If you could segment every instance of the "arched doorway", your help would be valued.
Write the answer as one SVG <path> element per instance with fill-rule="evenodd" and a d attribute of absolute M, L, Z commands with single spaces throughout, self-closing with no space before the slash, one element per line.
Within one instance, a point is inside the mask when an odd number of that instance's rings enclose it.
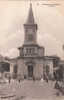
<path fill-rule="evenodd" d="M 30 64 L 28 66 L 28 78 L 33 78 L 33 66 L 34 65 Z"/>
<path fill-rule="evenodd" d="M 17 77 L 17 72 L 18 68 L 17 64 L 15 64 L 13 70 L 13 78 L 16 79 Z"/>

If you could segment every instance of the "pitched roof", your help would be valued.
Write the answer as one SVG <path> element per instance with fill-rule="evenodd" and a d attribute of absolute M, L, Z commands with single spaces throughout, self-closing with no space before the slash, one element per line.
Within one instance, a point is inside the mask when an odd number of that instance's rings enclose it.
<path fill-rule="evenodd" d="M 33 14 L 32 5 L 31 3 L 30 5 L 29 12 L 26 24 L 34 24 L 35 23 Z"/>

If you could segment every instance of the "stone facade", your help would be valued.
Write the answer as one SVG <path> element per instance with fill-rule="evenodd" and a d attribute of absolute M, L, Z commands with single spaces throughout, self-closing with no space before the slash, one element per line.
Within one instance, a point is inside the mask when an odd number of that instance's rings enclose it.
<path fill-rule="evenodd" d="M 18 63 L 17 61 L 18 65 L 18 74 L 19 74 L 24 78 L 25 75 L 27 79 L 28 78 L 33 78 L 34 77 L 36 79 L 41 79 L 43 76 L 43 66 L 44 64 L 43 59 L 39 58 L 23 58 L 25 59 L 19 58 Z"/>

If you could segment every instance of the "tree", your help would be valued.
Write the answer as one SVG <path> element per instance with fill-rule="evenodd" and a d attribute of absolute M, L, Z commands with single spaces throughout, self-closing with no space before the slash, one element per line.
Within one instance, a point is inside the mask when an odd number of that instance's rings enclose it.
<path fill-rule="evenodd" d="M 63 68 L 61 66 L 54 72 L 54 76 L 55 80 L 60 81 L 64 80 L 63 79 Z"/>

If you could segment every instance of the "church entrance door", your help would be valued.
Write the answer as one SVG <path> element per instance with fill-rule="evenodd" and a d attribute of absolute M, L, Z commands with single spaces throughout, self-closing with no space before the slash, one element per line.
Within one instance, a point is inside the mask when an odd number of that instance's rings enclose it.
<path fill-rule="evenodd" d="M 28 65 L 28 78 L 33 78 L 33 65 Z"/>

